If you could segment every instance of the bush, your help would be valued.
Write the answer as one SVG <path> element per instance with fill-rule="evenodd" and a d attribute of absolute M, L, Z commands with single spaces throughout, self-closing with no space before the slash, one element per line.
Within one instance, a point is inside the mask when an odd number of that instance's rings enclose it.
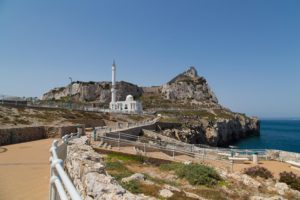
<path fill-rule="evenodd" d="M 218 173 L 212 168 L 210 167 L 198 164 L 191 164 L 189 165 L 182 165 L 177 169 L 175 170 L 176 174 L 179 178 L 183 178 L 187 179 L 190 184 L 193 185 L 202 185 L 211 186 L 215 185 L 220 181 L 222 180 Z"/>
<path fill-rule="evenodd" d="M 127 182 L 129 183 L 121 183 L 121 186 L 125 189 L 135 194 L 141 193 L 141 191 L 140 186 L 138 181 L 134 180 L 131 181 Z"/>
<path fill-rule="evenodd" d="M 292 172 L 282 172 L 281 174 L 280 172 L 280 177 L 279 181 L 282 182 L 286 183 L 288 185 L 293 189 L 298 190 L 300 191 L 300 177 L 295 174 Z"/>
<path fill-rule="evenodd" d="M 272 178 L 273 178 L 273 176 L 271 172 L 267 169 L 263 167 L 257 166 L 253 167 L 252 167 L 244 169 L 244 173 L 252 177 L 260 177 L 265 179 Z"/>

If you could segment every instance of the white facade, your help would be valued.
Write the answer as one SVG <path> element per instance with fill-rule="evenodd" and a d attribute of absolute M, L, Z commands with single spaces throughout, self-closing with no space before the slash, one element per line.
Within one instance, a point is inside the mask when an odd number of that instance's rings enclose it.
<path fill-rule="evenodd" d="M 143 112 L 142 111 L 142 105 L 139 101 L 135 101 L 132 95 L 127 95 L 126 100 L 124 101 L 116 101 L 116 67 L 115 62 L 113 62 L 112 69 L 112 84 L 111 95 L 110 109 L 111 111 L 120 112 L 139 113 Z"/>

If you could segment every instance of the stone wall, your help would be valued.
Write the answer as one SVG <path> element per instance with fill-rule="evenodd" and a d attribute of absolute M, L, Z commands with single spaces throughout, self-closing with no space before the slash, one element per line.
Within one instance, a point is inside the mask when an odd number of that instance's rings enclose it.
<path fill-rule="evenodd" d="M 14 128 L 4 129 L 0 129 L 0 145 L 14 144 L 17 143 L 25 142 L 42 139 L 46 138 L 46 132 L 44 127 L 40 126 L 36 127 L 32 127 Z"/>
<path fill-rule="evenodd" d="M 65 135 L 68 134 L 77 132 L 77 126 L 74 125 L 70 126 L 58 126 L 54 127 L 50 126 L 41 126 L 29 127 L 7 128 L 1 128 L 0 131 L 0 145 L 17 144 L 15 143 L 27 142 L 41 139 L 52 138 L 60 138 Z M 81 126 L 84 130 L 84 125 L 80 125 Z M 83 134 L 84 136 L 84 131 Z"/>
<path fill-rule="evenodd" d="M 70 141 L 67 152 L 67 157 L 65 161 L 65 167 L 76 188 L 79 192 L 82 198 L 86 200 L 100 199 L 115 200 L 123 200 L 127 199 L 134 200 L 139 200 L 154 199 L 143 195 L 135 195 L 126 190 L 120 186 L 114 178 L 107 174 L 105 170 L 105 166 L 104 161 L 102 156 L 94 151 L 90 145 L 86 145 L 87 141 L 87 137 L 86 136 Z"/>

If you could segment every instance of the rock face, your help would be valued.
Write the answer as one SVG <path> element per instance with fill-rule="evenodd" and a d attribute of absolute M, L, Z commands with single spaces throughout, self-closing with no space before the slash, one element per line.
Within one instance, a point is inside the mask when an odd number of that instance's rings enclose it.
<path fill-rule="evenodd" d="M 42 100 L 61 100 L 68 97 L 70 93 L 73 101 L 82 102 L 91 102 L 104 103 L 108 104 L 111 100 L 111 82 L 81 82 L 77 81 L 79 82 L 74 82 L 65 87 L 57 88 L 51 90 L 43 95 Z M 117 90 L 117 100 L 125 100 L 126 96 L 129 94 L 133 95 L 133 97 L 140 97 L 142 94 L 142 89 L 136 85 L 127 82 L 121 81 L 122 82 L 117 82 L 116 86 Z"/>
<path fill-rule="evenodd" d="M 199 102 L 207 102 L 218 103 L 218 102 L 217 98 L 213 92 L 210 88 L 205 78 L 203 77 L 199 77 L 197 72 L 195 68 L 194 67 L 190 67 L 190 69 L 180 74 L 170 81 L 162 86 L 162 94 L 166 99 L 175 100 L 193 100 Z"/>
<path fill-rule="evenodd" d="M 133 95 L 133 97 L 137 98 L 141 97 L 144 93 L 159 93 L 162 99 L 173 100 L 187 100 L 196 102 L 201 103 L 213 103 L 217 104 L 218 102 L 217 98 L 213 92 L 210 88 L 205 78 L 199 76 L 195 68 L 190 66 L 190 69 L 179 75 L 167 83 L 161 86 L 151 87 L 139 87 L 136 85 L 126 82 L 122 81 L 117 83 L 117 100 L 125 100 L 126 96 L 129 94 Z M 72 83 L 65 87 L 55 88 L 44 94 L 42 98 L 44 100 L 62 100 L 66 98 L 69 98 L 70 94 L 73 101 L 82 102 L 93 102 L 104 103 L 108 104 L 111 99 L 111 82 L 81 82 L 77 81 Z"/>
<path fill-rule="evenodd" d="M 237 117 L 230 119 L 223 119 L 221 118 L 213 122 L 208 120 L 202 119 L 192 124 L 188 122 L 184 123 L 185 119 L 180 119 L 184 124 L 183 128 L 169 129 L 165 129 L 160 132 L 163 136 L 165 136 L 179 140 L 187 143 L 198 144 L 206 144 L 212 146 L 219 146 L 226 147 L 234 142 L 246 137 L 253 135 L 259 135 L 260 125 L 258 119 L 254 118 L 243 117 L 239 115 Z"/>

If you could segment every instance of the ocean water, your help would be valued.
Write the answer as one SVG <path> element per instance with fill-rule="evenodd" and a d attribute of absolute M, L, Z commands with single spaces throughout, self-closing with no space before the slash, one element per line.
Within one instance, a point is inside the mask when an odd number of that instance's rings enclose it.
<path fill-rule="evenodd" d="M 255 136 L 244 139 L 238 142 L 234 145 L 244 149 L 276 149 L 295 152 L 300 152 L 300 120 L 261 120 L 261 132 L 260 136 Z"/>

